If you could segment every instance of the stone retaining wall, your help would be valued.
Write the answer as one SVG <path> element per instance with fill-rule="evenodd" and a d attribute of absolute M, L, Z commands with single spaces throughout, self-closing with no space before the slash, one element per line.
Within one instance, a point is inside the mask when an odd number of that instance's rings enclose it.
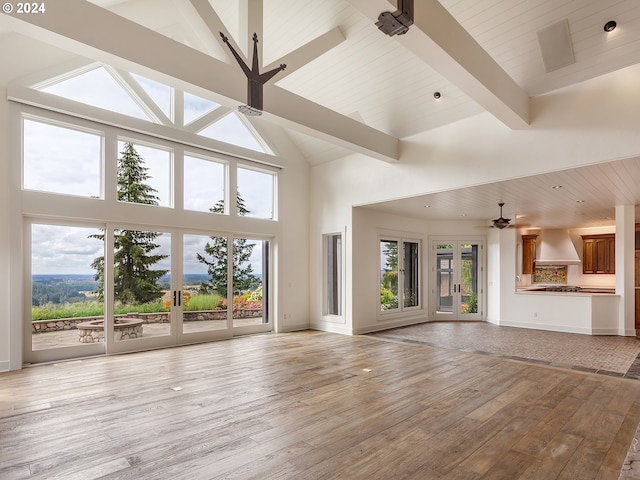
<path fill-rule="evenodd" d="M 96 316 L 94 317 L 88 317 L 68 318 L 52 320 L 42 320 L 32 322 L 32 333 L 42 333 L 66 330 L 77 329 L 77 324 L 87 322 L 98 320 L 103 320 L 103 316 Z M 183 312 L 183 322 L 217 320 L 225 320 L 227 316 L 227 310 L 213 310 L 211 311 L 203 311 Z M 170 323 L 170 315 L 166 312 L 160 313 L 131 313 L 124 315 L 116 315 L 116 318 L 137 318 L 142 319 L 145 324 L 158 323 Z M 236 309 L 233 313 L 233 318 L 258 318 L 262 317 L 263 309 Z"/>

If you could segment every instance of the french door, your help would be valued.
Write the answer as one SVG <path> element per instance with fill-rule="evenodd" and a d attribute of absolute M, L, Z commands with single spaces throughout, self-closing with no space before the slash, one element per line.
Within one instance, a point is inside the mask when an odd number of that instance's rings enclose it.
<path fill-rule="evenodd" d="M 480 240 L 457 239 L 457 240 L 440 239 L 431 241 L 431 274 L 432 278 L 431 299 L 431 319 L 436 320 L 482 320 L 484 311 L 484 290 L 483 286 L 484 266 L 484 242 Z"/>

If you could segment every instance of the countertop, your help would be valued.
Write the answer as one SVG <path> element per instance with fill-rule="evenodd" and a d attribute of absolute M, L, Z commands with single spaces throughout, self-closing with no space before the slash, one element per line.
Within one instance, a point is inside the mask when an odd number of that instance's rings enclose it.
<path fill-rule="evenodd" d="M 564 295 L 615 295 L 615 288 L 601 287 L 583 287 L 578 291 L 548 291 L 542 286 L 531 285 L 531 286 L 517 288 L 516 293 L 535 294 Z"/>

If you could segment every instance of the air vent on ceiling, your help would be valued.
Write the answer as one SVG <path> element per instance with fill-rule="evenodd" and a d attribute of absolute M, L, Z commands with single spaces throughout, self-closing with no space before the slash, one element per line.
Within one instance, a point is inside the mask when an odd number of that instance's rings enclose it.
<path fill-rule="evenodd" d="M 537 32 L 538 40 L 544 66 L 547 73 L 551 72 L 574 63 L 575 60 L 570 35 L 568 21 L 566 19 L 543 29 Z"/>

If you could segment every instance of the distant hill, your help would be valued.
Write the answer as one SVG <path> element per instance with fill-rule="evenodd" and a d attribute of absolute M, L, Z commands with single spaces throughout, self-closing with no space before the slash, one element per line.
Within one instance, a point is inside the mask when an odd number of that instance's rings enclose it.
<path fill-rule="evenodd" d="M 48 303 L 59 304 L 88 301 L 95 297 L 91 294 L 98 288 L 98 284 L 94 279 L 93 274 L 41 274 L 39 275 L 32 275 L 32 306 L 40 306 Z M 198 286 L 209 278 L 207 274 L 184 274 L 182 283 L 186 286 Z M 168 291 L 171 287 L 171 276 L 168 274 L 162 277 L 159 282 L 160 287 Z"/>
<path fill-rule="evenodd" d="M 48 303 L 59 304 L 86 301 L 91 298 L 91 292 L 95 291 L 98 285 L 92 275 L 70 274 L 63 275 L 32 275 L 32 305 L 37 306 L 44 305 Z"/>
<path fill-rule="evenodd" d="M 94 279 L 92 274 L 42 274 L 38 275 L 32 275 L 32 306 L 41 306 L 50 303 L 55 304 L 59 304 L 90 301 L 96 297 L 94 293 L 98 287 L 98 283 Z M 191 274 L 183 274 L 183 283 L 184 287 L 198 287 L 210 277 L 206 274 Z M 165 290 L 171 290 L 171 274 L 162 276 L 159 282 L 159 286 Z M 261 278 L 261 275 L 255 275 L 256 277 Z"/>

